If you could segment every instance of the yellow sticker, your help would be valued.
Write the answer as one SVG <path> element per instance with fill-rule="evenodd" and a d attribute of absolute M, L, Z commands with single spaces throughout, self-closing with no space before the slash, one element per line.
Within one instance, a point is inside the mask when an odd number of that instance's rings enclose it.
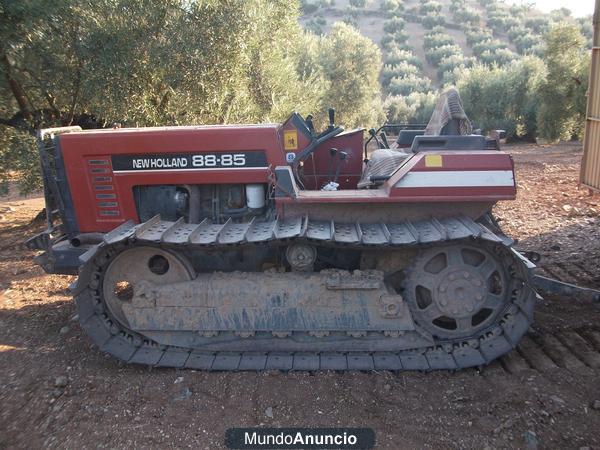
<path fill-rule="evenodd" d="M 293 151 L 298 150 L 298 134 L 297 130 L 285 130 L 284 133 L 284 149 L 287 151 Z"/>
<path fill-rule="evenodd" d="M 439 168 L 443 167 L 443 162 L 442 155 L 430 154 L 425 156 L 425 166 L 428 167 Z"/>

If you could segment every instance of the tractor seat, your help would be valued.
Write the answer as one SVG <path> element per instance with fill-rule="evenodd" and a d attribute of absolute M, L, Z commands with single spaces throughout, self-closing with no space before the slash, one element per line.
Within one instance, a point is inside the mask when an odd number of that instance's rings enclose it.
<path fill-rule="evenodd" d="M 363 189 L 375 186 L 391 176 L 398 168 L 411 154 L 400 151 L 396 149 L 378 149 L 371 154 L 368 162 L 357 185 L 357 189 Z"/>
<path fill-rule="evenodd" d="M 451 88 L 440 95 L 428 124 L 423 135 L 430 136 L 462 136 L 472 134 L 473 130 L 472 125 L 465 112 L 458 92 L 455 88 Z"/>

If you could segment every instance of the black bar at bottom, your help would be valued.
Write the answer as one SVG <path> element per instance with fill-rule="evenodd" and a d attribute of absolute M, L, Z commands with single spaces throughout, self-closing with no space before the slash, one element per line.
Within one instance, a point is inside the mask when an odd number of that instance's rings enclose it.
<path fill-rule="evenodd" d="M 233 428 L 226 431 L 225 444 L 229 449 L 324 449 L 372 449 L 375 444 L 375 434 L 373 430 L 368 428 Z"/>

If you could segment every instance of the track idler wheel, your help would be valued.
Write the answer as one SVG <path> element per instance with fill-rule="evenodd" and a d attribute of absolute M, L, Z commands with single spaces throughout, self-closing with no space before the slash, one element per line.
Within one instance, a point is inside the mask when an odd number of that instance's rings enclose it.
<path fill-rule="evenodd" d="M 102 286 L 104 300 L 109 312 L 122 326 L 129 327 L 128 322 L 123 310 L 123 304 L 133 300 L 134 290 L 138 283 L 148 281 L 158 285 L 186 281 L 191 281 L 194 277 L 194 271 L 186 260 L 170 252 L 153 246 L 140 246 L 126 249 L 117 254 L 109 264 L 104 275 Z"/>
<path fill-rule="evenodd" d="M 510 306 L 511 298 L 510 275 L 501 257 L 495 255 L 488 247 L 461 243 L 426 249 L 417 257 L 408 272 L 403 295 L 410 308 L 416 323 L 435 337 L 443 340 L 464 339 L 474 336 L 497 322 L 501 314 Z"/>

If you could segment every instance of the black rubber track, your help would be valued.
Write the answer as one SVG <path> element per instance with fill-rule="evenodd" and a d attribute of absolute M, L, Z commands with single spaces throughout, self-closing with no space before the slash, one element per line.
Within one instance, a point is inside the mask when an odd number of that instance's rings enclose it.
<path fill-rule="evenodd" d="M 431 346 L 396 352 L 325 352 L 319 353 L 297 352 L 276 352 L 264 353 L 242 352 L 213 352 L 161 345 L 125 328 L 111 317 L 101 297 L 102 274 L 119 248 L 145 244 L 148 240 L 143 239 L 143 233 L 159 226 L 165 234 L 174 223 L 162 224 L 154 218 L 153 223 L 137 225 L 127 224 L 108 234 L 105 241 L 87 254 L 74 292 L 81 326 L 99 348 L 125 362 L 155 366 L 211 370 L 415 370 L 423 371 L 438 370 L 452 370 L 486 365 L 515 348 L 531 324 L 536 296 L 528 281 L 528 269 L 518 255 L 509 248 L 505 238 L 495 235 L 487 228 L 474 222 L 466 224 L 465 229 L 476 230 L 477 226 L 481 226 L 484 231 L 455 239 L 435 225 L 439 238 L 418 245 L 432 246 L 439 242 L 466 241 L 471 245 L 483 242 L 489 245 L 492 241 L 510 262 L 514 285 L 510 303 L 495 325 L 472 337 L 459 341 L 440 341 Z M 151 242 L 173 249 L 185 244 L 166 244 L 154 234 Z M 329 245 L 341 245 L 332 240 Z M 402 245 L 393 247 L 401 250 Z M 278 239 L 270 239 L 274 244 Z"/>

